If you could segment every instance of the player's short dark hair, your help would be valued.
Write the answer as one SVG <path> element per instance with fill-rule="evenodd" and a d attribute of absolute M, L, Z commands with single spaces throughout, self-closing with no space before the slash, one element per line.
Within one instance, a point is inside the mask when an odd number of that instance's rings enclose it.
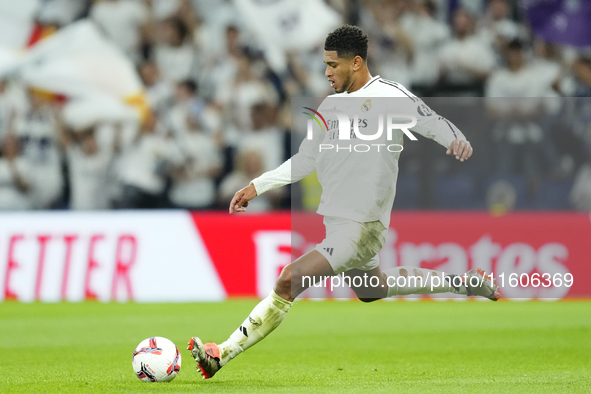
<path fill-rule="evenodd" d="M 367 60 L 368 46 L 368 37 L 359 27 L 350 25 L 343 25 L 332 32 L 326 37 L 324 49 L 327 51 L 336 51 L 339 58 L 352 58 L 359 55 L 365 62 Z"/>

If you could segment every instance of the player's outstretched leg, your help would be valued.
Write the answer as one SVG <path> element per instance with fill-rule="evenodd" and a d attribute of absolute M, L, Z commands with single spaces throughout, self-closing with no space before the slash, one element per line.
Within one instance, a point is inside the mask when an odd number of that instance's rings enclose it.
<path fill-rule="evenodd" d="M 236 331 L 232 334 L 228 340 L 219 345 L 212 343 L 203 344 L 201 340 L 197 337 L 193 337 L 189 343 L 188 349 L 197 362 L 197 366 L 204 379 L 208 379 L 212 377 L 228 362 L 242 352 L 257 343 L 273 331 L 284 319 L 293 302 L 285 300 L 281 297 L 273 290 L 269 295 L 258 304 Z"/>
<path fill-rule="evenodd" d="M 212 343 L 203 344 L 199 337 L 194 337 L 190 340 L 188 348 L 191 352 L 204 379 L 209 379 L 233 358 L 253 346 L 272 332 L 282 322 L 293 303 L 294 299 L 305 289 L 302 279 L 303 276 L 317 278 L 334 275 L 334 272 L 325 257 L 315 250 L 308 253 L 284 268 L 277 282 L 274 290 L 256 306 L 246 319 L 235 332 L 230 335 L 229 339 L 219 345 Z"/>
<path fill-rule="evenodd" d="M 351 286 L 360 300 L 366 302 L 371 302 L 380 299 L 399 295 L 451 293 L 472 296 L 481 296 L 496 301 L 501 298 L 497 287 L 485 273 L 482 269 L 475 268 L 462 275 L 446 275 L 442 272 L 421 268 L 406 266 L 400 266 L 383 271 L 378 267 L 368 271 L 355 269 L 345 272 L 345 276 L 350 278 L 349 283 L 364 283 L 363 279 L 359 281 L 354 280 L 355 277 L 376 277 L 380 280 L 378 286 Z M 374 282 L 369 279 L 369 283 Z"/>
<path fill-rule="evenodd" d="M 389 269 L 384 272 L 388 287 L 387 296 L 418 294 L 435 294 L 448 292 L 470 296 L 481 296 L 496 301 L 501 298 L 498 288 L 491 280 L 482 269 L 476 268 L 469 271 L 463 275 L 445 275 L 441 272 L 422 268 L 410 267 L 401 266 Z"/>

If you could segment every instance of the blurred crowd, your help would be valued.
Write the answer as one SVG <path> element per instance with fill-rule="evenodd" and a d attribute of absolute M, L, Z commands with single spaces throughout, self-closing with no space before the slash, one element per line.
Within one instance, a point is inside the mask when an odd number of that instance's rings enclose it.
<path fill-rule="evenodd" d="M 47 0 L 37 22 L 57 29 L 81 18 L 90 18 L 133 61 L 142 80 L 151 113 L 141 126 L 123 123 L 101 124 L 75 129 L 64 121 L 63 101 L 33 88 L 8 80 L 0 81 L 0 210 L 49 209 L 93 210 L 97 209 L 164 208 L 207 209 L 225 208 L 234 193 L 260 174 L 279 165 L 292 154 L 292 134 L 290 130 L 290 97 L 321 97 L 333 93 L 324 76 L 323 41 L 315 43 L 314 48 L 286 53 L 287 68 L 273 67 L 257 36 L 249 29 L 233 1 L 219 0 Z M 591 209 L 591 101 L 583 99 L 567 101 L 561 97 L 591 97 L 591 53 L 570 47 L 541 41 L 534 36 L 516 2 L 507 0 L 325 0 L 343 22 L 358 25 L 370 36 L 369 66 L 372 73 L 403 84 L 422 97 L 467 97 L 488 97 L 480 111 L 472 112 L 474 131 L 465 130 L 477 147 L 488 151 L 488 161 L 477 169 L 486 173 L 520 177 L 527 186 L 524 193 L 533 198 L 540 193 L 540 185 L 548 179 L 568 188 L 565 205 L 544 207 Z M 254 200 L 249 209 L 254 211 L 287 208 L 293 203 L 289 189 L 282 188 Z M 431 153 L 410 148 L 407 171 L 401 162 L 401 175 L 429 183 L 424 160 Z M 502 201 L 512 194 L 497 184 L 495 189 Z M 456 170 L 434 162 L 428 162 L 453 175 Z M 476 115 L 488 118 L 487 127 L 480 127 Z M 440 207 L 426 201 L 415 208 Z M 498 100 L 509 97 L 526 97 L 530 100 Z"/>

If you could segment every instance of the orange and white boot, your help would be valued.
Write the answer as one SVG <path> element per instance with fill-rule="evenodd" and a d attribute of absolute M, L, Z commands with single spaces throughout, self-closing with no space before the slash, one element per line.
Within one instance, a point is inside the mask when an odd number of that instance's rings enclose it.
<path fill-rule="evenodd" d="M 201 340 L 197 337 L 192 337 L 188 344 L 187 349 L 191 351 L 191 354 L 197 363 L 197 367 L 204 379 L 209 379 L 215 375 L 221 368 L 220 360 L 220 352 L 217 344 L 211 343 L 203 344 Z"/>
<path fill-rule="evenodd" d="M 485 271 L 479 268 L 474 268 L 462 276 L 463 284 L 467 291 L 467 296 L 481 296 L 487 298 L 492 301 L 496 301 L 501 298 L 498 286 L 494 284 L 490 275 L 486 275 Z"/>

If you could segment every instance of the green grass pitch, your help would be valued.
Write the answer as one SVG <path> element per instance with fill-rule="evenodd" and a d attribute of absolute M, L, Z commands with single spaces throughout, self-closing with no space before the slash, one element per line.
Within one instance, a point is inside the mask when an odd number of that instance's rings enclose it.
<path fill-rule="evenodd" d="M 0 393 L 58 392 L 149 393 L 167 392 L 218 393 L 380 393 L 404 392 L 413 393 L 449 392 L 468 393 L 591 393 L 591 301 L 544 302 L 416 302 L 402 301 L 365 304 L 355 301 L 297 302 L 281 326 L 266 339 L 227 365 L 212 380 L 202 381 L 186 348 L 187 340 L 197 334 L 207 341 L 223 341 L 242 321 L 257 302 L 252 300 L 236 300 L 214 304 L 28 304 L 0 303 Z M 132 352 L 140 341 L 151 336 L 164 336 L 176 343 L 182 354 L 182 367 L 179 375 L 172 383 L 150 384 L 140 382 L 133 373 L 131 365 Z"/>

